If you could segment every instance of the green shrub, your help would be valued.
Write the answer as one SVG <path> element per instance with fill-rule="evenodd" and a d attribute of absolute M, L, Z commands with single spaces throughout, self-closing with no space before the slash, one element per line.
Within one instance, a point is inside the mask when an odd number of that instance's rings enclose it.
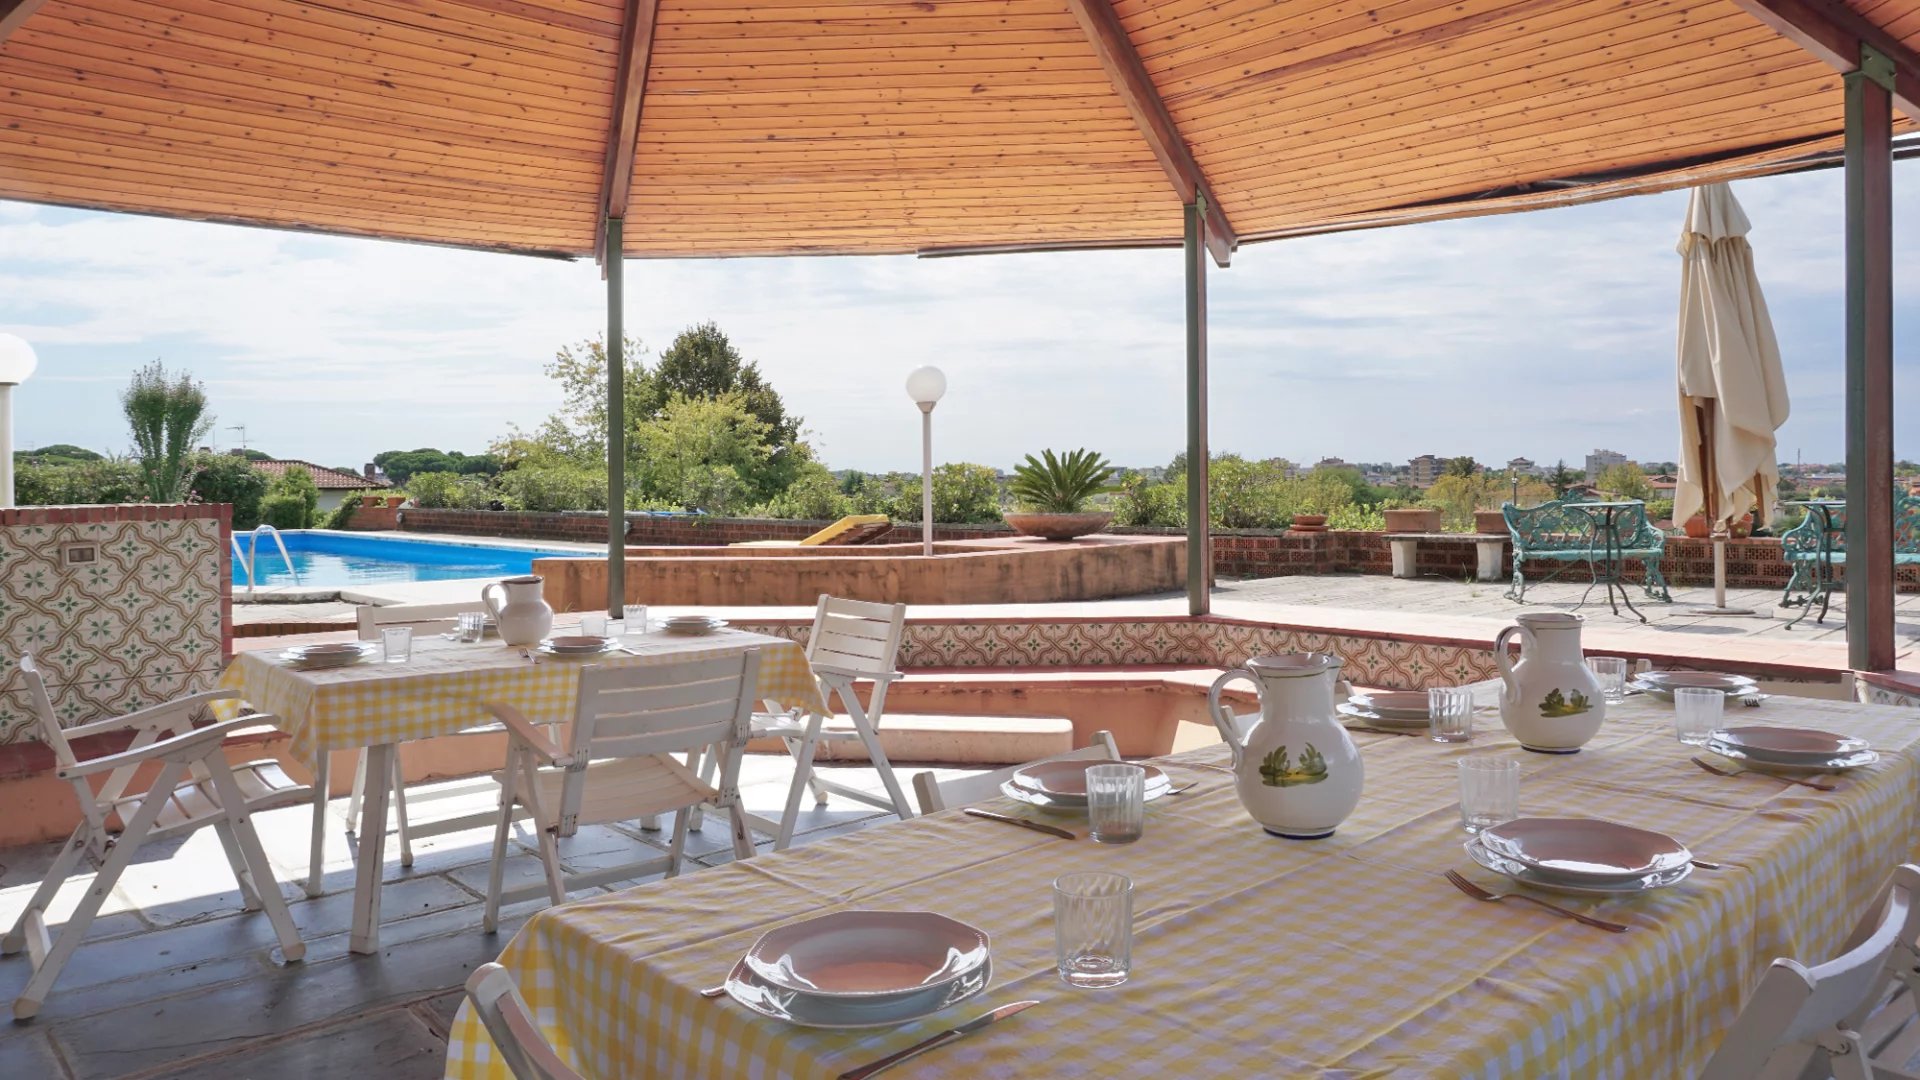
<path fill-rule="evenodd" d="M 1125 482 L 1114 505 L 1115 522 L 1122 525 L 1184 528 L 1186 522 L 1186 492 L 1184 483 L 1152 482 L 1135 475 Z"/>
<path fill-rule="evenodd" d="M 1384 513 L 1378 507 L 1365 507 L 1355 504 L 1350 504 L 1339 508 L 1328 514 L 1328 529 L 1371 531 L 1385 531 Z"/>
<path fill-rule="evenodd" d="M 231 506 L 232 526 L 237 531 L 250 530 L 261 522 L 261 502 L 269 487 L 269 477 L 241 457 L 228 454 L 199 454 L 194 463 L 195 471 L 190 485 L 191 497 L 202 503 L 225 503 Z"/>
<path fill-rule="evenodd" d="M 301 529 L 313 527 L 317 519 L 318 489 L 307 469 L 299 466 L 290 466 L 269 485 L 266 498 L 261 502 L 261 518 L 278 529 L 296 528 Z M 289 509 L 289 505 L 297 506 L 297 510 Z"/>
<path fill-rule="evenodd" d="M 601 511 L 606 508 L 607 479 L 605 474 L 577 466 L 565 465 L 541 466 L 523 465 L 500 474 L 495 482 L 501 500 L 511 509 L 538 512 Z"/>
<path fill-rule="evenodd" d="M 142 473 L 135 463 L 120 458 L 75 463 L 44 463 L 37 461 L 17 462 L 15 473 L 15 497 L 17 505 L 105 505 L 145 502 L 147 490 Z"/>
<path fill-rule="evenodd" d="M 492 500 L 491 492 L 485 483 L 473 477 L 443 471 L 414 474 L 407 482 L 405 492 L 420 507 L 430 509 L 485 509 Z"/>
<path fill-rule="evenodd" d="M 278 492 L 269 494 L 260 503 L 260 514 L 263 522 L 281 530 L 307 528 L 310 521 L 310 512 L 303 498 L 295 493 Z"/>
<path fill-rule="evenodd" d="M 815 520 L 836 520 L 853 512 L 853 499 L 842 492 L 840 484 L 826 468 L 816 463 L 808 463 L 793 483 L 767 503 L 763 511 L 770 517 Z"/>
<path fill-rule="evenodd" d="M 936 467 L 933 477 L 933 515 L 936 523 L 973 524 L 1000 522 L 1000 495 L 996 470 L 984 465 L 965 463 L 949 463 Z M 890 509 L 871 511 L 886 513 L 895 521 L 920 522 L 922 515 L 921 479 L 913 474 L 898 482 L 898 493 L 891 501 Z"/>
<path fill-rule="evenodd" d="M 1084 448 L 1057 455 L 1050 449 L 1043 450 L 1041 459 L 1029 454 L 1015 469 L 1015 477 L 1009 491 L 1023 506 L 1042 513 L 1072 514 L 1084 511 L 1093 498 L 1117 490 L 1109 482 L 1115 471 L 1112 465 L 1102 456 Z"/>

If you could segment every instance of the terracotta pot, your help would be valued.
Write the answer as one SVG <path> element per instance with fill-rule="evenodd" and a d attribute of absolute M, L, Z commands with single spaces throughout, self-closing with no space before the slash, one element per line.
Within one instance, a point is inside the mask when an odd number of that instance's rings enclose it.
<path fill-rule="evenodd" d="M 1110 522 L 1113 515 L 1109 512 L 1055 513 L 1024 513 L 1010 512 L 1003 514 L 1004 521 L 1018 533 L 1050 540 L 1068 540 L 1098 532 Z"/>
<path fill-rule="evenodd" d="M 1710 533 L 1709 526 L 1704 514 L 1695 514 L 1684 523 L 1684 532 L 1687 537 L 1697 539 L 1706 539 Z"/>
<path fill-rule="evenodd" d="M 1385 531 L 1389 533 L 1432 533 L 1440 531 L 1442 523 L 1442 512 L 1437 509 L 1416 508 L 1387 509 L 1383 513 L 1385 520 Z"/>
<path fill-rule="evenodd" d="M 1503 513 L 1498 510 L 1475 510 L 1474 515 L 1475 529 L 1477 533 L 1483 534 L 1506 535 L 1509 531 Z"/>
<path fill-rule="evenodd" d="M 1711 535 L 1710 525 L 1703 514 L 1696 514 L 1685 522 L 1684 531 L 1687 537 L 1697 539 L 1708 539 Z M 1751 533 L 1751 516 L 1743 516 L 1729 522 L 1729 534 L 1731 538 L 1744 539 Z"/>
<path fill-rule="evenodd" d="M 1301 514 L 1293 517 L 1288 527 L 1288 531 L 1306 533 L 1327 531 L 1327 515 Z"/>

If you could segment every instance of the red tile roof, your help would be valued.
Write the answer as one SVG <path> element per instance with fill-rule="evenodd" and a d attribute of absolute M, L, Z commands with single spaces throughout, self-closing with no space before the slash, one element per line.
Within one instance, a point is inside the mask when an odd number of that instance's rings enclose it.
<path fill-rule="evenodd" d="M 253 467 L 277 479 L 290 467 L 301 467 L 309 472 L 318 488 L 324 490 L 356 490 L 391 487 L 390 483 L 384 479 L 374 480 L 359 474 L 316 465 L 310 462 L 294 459 L 280 460 L 256 460 L 251 463 Z"/>

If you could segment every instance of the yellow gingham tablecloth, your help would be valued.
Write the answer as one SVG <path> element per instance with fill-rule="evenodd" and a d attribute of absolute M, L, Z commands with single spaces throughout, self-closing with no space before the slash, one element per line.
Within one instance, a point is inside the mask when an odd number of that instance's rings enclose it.
<path fill-rule="evenodd" d="M 432 633 L 414 635 L 411 658 L 404 664 L 368 662 L 335 669 L 301 670 L 278 660 L 278 651 L 241 653 L 223 674 L 219 686 L 237 690 L 248 705 L 278 717 L 282 728 L 292 735 L 291 749 L 302 761 L 315 762 L 318 753 L 423 739 L 494 722 L 482 704 L 499 701 L 515 706 L 535 723 L 570 722 L 576 707 L 579 669 L 582 664 L 625 665 L 700 659 L 760 649 L 757 700 L 774 700 L 788 707 L 822 708 L 821 700 L 802 647 L 790 640 L 726 628 L 710 636 L 679 636 L 656 632 L 623 639 L 643 655 L 614 652 L 581 659 L 542 656 L 536 665 L 522 656 L 522 648 L 492 641 L 462 644 Z"/>
<path fill-rule="evenodd" d="M 1916 716 L 1911 710 L 1779 697 L 1730 721 L 1810 726 L 1867 737 L 1883 757 L 1825 794 L 1763 777 L 1719 778 L 1698 770 L 1672 734 L 1671 706 L 1640 696 L 1616 707 L 1593 744 L 1569 757 L 1522 752 L 1484 708 L 1472 744 L 1446 747 L 1419 737 L 1357 733 L 1368 775 L 1361 806 L 1330 840 L 1299 842 L 1267 836 L 1243 812 L 1224 773 L 1190 769 L 1194 791 L 1150 803 L 1145 838 L 1127 847 L 1068 841 L 946 812 L 537 913 L 500 955 L 551 1039 L 589 1077 L 832 1077 L 1014 999 L 1038 998 L 1043 1004 L 912 1062 L 911 1075 L 925 1077 L 1277 1077 L 1682 1078 L 1698 1070 L 1773 957 L 1828 958 L 1916 840 Z M 762 932 L 785 921 L 846 907 L 931 909 L 962 918 L 990 933 L 995 972 L 992 988 L 963 1007 L 895 1030 L 835 1032 L 802 1029 L 759 1018 L 735 1002 L 699 998 Z M 1603 817 L 1667 832 L 1727 869 L 1696 872 L 1677 886 L 1625 900 L 1557 898 L 1633 928 L 1613 935 L 1520 904 L 1481 904 L 1455 891 L 1440 875 L 1452 867 L 1489 886 L 1503 883 L 1466 859 L 1457 813 L 1457 759 L 1511 753 L 1523 762 L 1522 813 Z M 1121 988 L 1070 990 L 1055 977 L 1051 879 L 1085 868 L 1125 872 L 1136 882 L 1133 975 Z M 450 1034 L 447 1077 L 507 1077 L 477 1019 L 463 1005 Z M 1187 760 L 1225 762 L 1224 746 L 1184 756 Z"/>

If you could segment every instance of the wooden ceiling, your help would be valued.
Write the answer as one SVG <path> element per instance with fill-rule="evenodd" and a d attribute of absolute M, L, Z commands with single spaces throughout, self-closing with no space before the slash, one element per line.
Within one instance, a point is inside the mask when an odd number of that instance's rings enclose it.
<path fill-rule="evenodd" d="M 864 253 L 1178 243 L 1186 195 L 1211 193 L 1217 256 L 1237 242 L 1401 220 L 1483 213 L 1668 187 L 1773 168 L 1838 144 L 1842 79 L 1812 43 L 1782 34 L 1808 8 L 1905 50 L 1920 45 L 1917 0 L 1583 0 L 115 0 L 0 0 L 0 198 L 545 254 L 593 254 L 604 212 L 624 213 L 626 252 L 638 256 Z"/>

